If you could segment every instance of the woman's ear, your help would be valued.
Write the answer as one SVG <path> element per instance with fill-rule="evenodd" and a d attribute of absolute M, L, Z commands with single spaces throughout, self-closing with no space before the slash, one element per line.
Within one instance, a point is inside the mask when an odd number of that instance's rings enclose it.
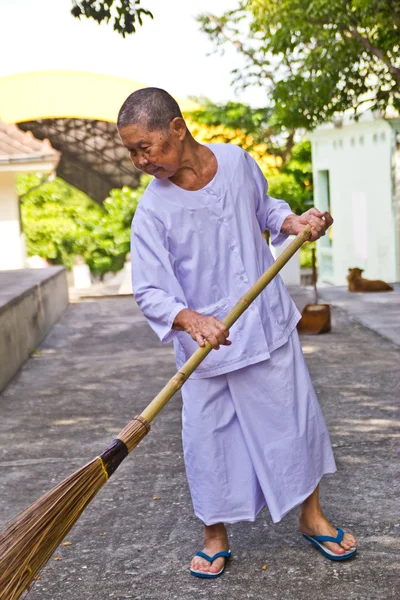
<path fill-rule="evenodd" d="M 170 125 L 170 129 L 182 142 L 185 137 L 187 130 L 186 122 L 185 122 L 183 118 L 179 117 L 175 117 L 171 122 Z"/>

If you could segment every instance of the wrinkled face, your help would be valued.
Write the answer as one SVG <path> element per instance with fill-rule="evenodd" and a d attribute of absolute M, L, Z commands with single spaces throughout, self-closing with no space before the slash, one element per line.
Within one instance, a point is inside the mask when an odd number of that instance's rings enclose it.
<path fill-rule="evenodd" d="M 149 131 L 145 125 L 138 123 L 125 126 L 119 129 L 119 134 L 123 144 L 129 152 L 132 162 L 137 169 L 147 174 L 152 175 L 158 179 L 165 179 L 173 176 L 180 169 L 183 150 L 183 143 L 186 133 L 186 126 L 184 120 L 177 117 L 170 124 L 169 129 L 165 131 L 161 130 Z"/>

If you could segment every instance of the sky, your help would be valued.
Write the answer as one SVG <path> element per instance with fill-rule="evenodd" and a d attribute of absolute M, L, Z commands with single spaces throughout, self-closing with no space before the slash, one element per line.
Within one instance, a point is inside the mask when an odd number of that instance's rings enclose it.
<path fill-rule="evenodd" d="M 143 27 L 124 39 L 113 30 L 111 25 L 100 25 L 85 18 L 77 20 L 70 14 L 71 0 L 0 0 L 0 76 L 37 70 L 71 70 L 97 72 L 127 78 L 145 85 L 165 88 L 177 97 L 204 96 L 216 102 L 235 100 L 246 102 L 255 106 L 263 104 L 263 94 L 258 88 L 236 95 L 232 83 L 231 70 L 244 64 L 241 57 L 233 48 L 227 47 L 224 56 L 212 53 L 213 45 L 207 36 L 200 31 L 194 16 L 202 12 L 214 12 L 218 14 L 237 5 L 238 0 L 142 0 L 141 5 L 154 13 L 154 21 L 145 17 Z"/>

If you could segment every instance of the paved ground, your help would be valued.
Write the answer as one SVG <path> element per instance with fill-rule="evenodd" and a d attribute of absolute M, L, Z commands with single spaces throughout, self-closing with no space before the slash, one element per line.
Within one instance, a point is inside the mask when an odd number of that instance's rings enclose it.
<path fill-rule="evenodd" d="M 343 309 L 354 319 L 400 346 L 400 284 L 394 284 L 394 291 L 386 293 L 351 293 L 344 287 L 322 287 L 319 291 L 321 302 L 327 302 Z"/>
<path fill-rule="evenodd" d="M 321 498 L 331 521 L 356 533 L 359 540 L 359 557 L 345 565 L 328 562 L 296 533 L 296 509 L 277 525 L 273 525 L 264 510 L 255 523 L 241 523 L 229 529 L 234 557 L 223 578 L 214 582 L 193 579 L 186 569 L 193 552 L 201 546 L 201 527 L 192 514 L 183 468 L 180 435 L 180 398 L 174 398 L 155 422 L 151 433 L 117 471 L 67 538 L 72 544 L 55 552 L 63 560 L 51 561 L 29 595 L 30 600 L 127 600 L 228 600 L 261 599 L 296 600 L 336 598 L 387 600 L 399 597 L 400 504 L 397 475 L 396 409 L 398 405 L 400 349 L 335 308 L 333 312 L 333 333 L 324 336 L 303 338 L 304 350 L 332 437 L 339 473 L 324 479 Z M 0 526 L 44 492 L 102 450 L 133 415 L 141 411 L 174 372 L 172 349 L 161 346 L 133 305 L 132 298 L 98 299 L 70 305 L 68 312 L 0 398 L 0 445 L 1 451 Z M 304 293 L 296 298 L 301 306 L 307 301 Z"/>

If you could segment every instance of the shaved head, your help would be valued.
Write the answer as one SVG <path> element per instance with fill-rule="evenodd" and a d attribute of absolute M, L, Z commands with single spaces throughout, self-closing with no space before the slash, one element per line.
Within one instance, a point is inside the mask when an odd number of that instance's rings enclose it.
<path fill-rule="evenodd" d="M 131 125 L 139 124 L 145 126 L 148 131 L 167 131 L 172 120 L 177 117 L 182 118 L 182 114 L 178 104 L 170 94 L 164 90 L 158 88 L 150 87 L 137 90 L 126 99 L 121 108 L 118 115 L 117 125 L 118 129 Z"/>

